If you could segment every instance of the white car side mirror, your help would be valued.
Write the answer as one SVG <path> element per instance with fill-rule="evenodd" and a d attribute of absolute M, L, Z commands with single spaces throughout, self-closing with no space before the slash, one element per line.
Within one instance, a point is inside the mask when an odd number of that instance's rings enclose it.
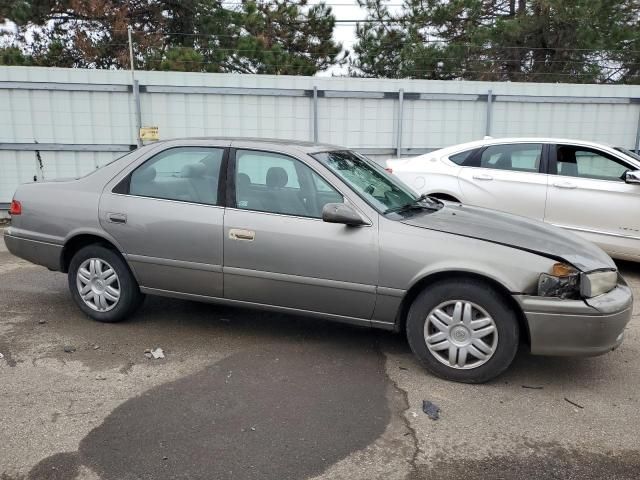
<path fill-rule="evenodd" d="M 634 171 L 630 170 L 626 172 L 625 173 L 624 179 L 626 183 L 631 184 L 640 184 L 640 170 L 636 170 Z"/>

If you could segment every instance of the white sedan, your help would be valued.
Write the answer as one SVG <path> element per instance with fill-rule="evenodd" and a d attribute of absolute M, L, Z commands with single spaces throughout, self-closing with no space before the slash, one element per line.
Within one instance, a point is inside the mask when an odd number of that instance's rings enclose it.
<path fill-rule="evenodd" d="M 452 146 L 409 159 L 393 159 L 386 162 L 387 169 L 417 191 L 443 199 L 505 211 L 543 221 L 578 233 L 601 247 L 614 258 L 640 261 L 640 156 L 626 149 L 586 141 L 545 138 L 487 138 L 483 140 Z"/>

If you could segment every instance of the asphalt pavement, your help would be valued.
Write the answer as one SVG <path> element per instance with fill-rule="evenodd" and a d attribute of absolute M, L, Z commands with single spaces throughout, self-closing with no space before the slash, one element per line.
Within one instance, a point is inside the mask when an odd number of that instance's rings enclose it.
<path fill-rule="evenodd" d="M 55 479 L 368 479 L 640 479 L 640 304 L 638 300 L 622 346 L 612 353 L 596 358 L 544 358 L 520 352 L 508 372 L 486 385 L 462 385 L 434 378 L 418 365 L 401 335 L 299 317 L 168 299 L 149 297 L 138 314 L 128 322 L 110 325 L 91 321 L 75 307 L 67 290 L 66 277 L 11 257 L 0 240 L 0 411 L 0 480 Z M 620 263 L 621 270 L 640 299 L 640 264 Z M 422 412 L 423 399 L 440 406 L 440 418 L 434 421 Z M 148 358 L 144 351 L 161 347 L 166 358 Z"/>

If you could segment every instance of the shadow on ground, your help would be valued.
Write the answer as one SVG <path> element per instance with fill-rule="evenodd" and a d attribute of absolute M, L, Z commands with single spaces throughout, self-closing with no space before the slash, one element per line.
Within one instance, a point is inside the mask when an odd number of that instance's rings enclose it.
<path fill-rule="evenodd" d="M 126 402 L 112 412 L 103 423 L 82 440 L 78 452 L 54 455 L 40 462 L 29 474 L 30 479 L 72 479 L 81 465 L 87 466 L 104 480 L 167 478 L 192 479 L 268 479 L 301 478 L 318 473 L 349 454 L 370 444 L 383 432 L 390 418 L 386 396 L 389 385 L 384 370 L 383 358 L 374 343 L 376 339 L 364 331 L 361 335 L 328 340 L 319 339 L 302 342 L 278 342 L 241 351 L 188 377 L 162 385 Z"/>
<path fill-rule="evenodd" d="M 537 480 L 598 480 L 602 479 L 619 480 L 636 480 L 640 471 L 640 452 L 634 451 L 613 453 L 609 452 L 595 453 L 565 448 L 553 443 L 546 444 L 529 444 L 525 451 L 508 454 L 500 454 L 479 460 L 457 458 L 453 460 L 442 458 L 429 465 L 419 466 L 411 475 L 409 480 L 447 480 L 463 478 L 467 480 L 510 480 L 535 478 Z"/>

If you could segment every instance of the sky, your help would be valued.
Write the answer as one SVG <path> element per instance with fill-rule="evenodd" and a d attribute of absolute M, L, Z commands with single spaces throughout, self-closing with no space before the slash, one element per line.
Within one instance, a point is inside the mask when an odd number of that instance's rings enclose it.
<path fill-rule="evenodd" d="M 333 12 L 337 20 L 361 20 L 366 17 L 366 13 L 365 9 L 359 7 L 356 0 L 325 0 L 326 4 L 332 7 Z M 334 36 L 336 40 L 343 43 L 345 49 L 350 49 L 355 39 L 355 23 L 341 24 L 339 22 L 334 30 Z M 317 3 L 317 0 L 310 0 L 310 3 Z"/>
<path fill-rule="evenodd" d="M 358 5 L 357 0 L 324 0 L 324 3 L 332 7 L 333 12 L 337 20 L 362 20 L 366 18 L 366 10 Z M 338 42 L 342 43 L 344 49 L 351 51 L 355 40 L 355 36 L 356 22 L 348 23 L 337 23 L 334 32 L 334 37 Z M 347 73 L 347 66 L 341 67 L 333 67 L 324 72 L 318 72 L 318 76 L 342 75 Z M 387 4 L 389 11 L 394 12 L 401 10 L 402 0 L 389 0 Z M 309 0 L 310 4 L 320 3 L 320 0 Z"/>
<path fill-rule="evenodd" d="M 366 18 L 366 13 L 365 9 L 359 7 L 356 0 L 324 0 L 327 5 L 331 6 L 334 14 L 337 20 L 360 20 Z M 335 40 L 343 44 L 344 49 L 351 51 L 355 40 L 355 33 L 356 23 L 337 23 L 334 29 L 334 36 Z M 332 67 L 323 72 L 316 73 L 319 76 L 345 75 L 347 72 L 347 65 Z M 318 0 L 309 0 L 309 3 L 318 3 Z"/>

